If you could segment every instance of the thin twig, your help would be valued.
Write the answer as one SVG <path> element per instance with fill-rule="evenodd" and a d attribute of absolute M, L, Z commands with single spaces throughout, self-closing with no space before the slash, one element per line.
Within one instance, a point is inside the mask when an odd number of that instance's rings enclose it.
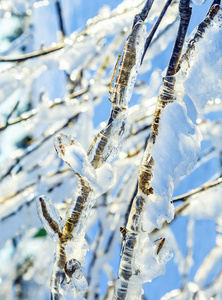
<path fill-rule="evenodd" d="M 203 186 L 199 188 L 194 189 L 187 193 L 176 197 L 174 199 L 173 197 L 173 202 L 177 202 L 180 201 L 184 202 L 188 200 L 188 198 L 189 198 L 194 195 L 207 190 L 212 188 L 216 186 L 221 184 L 222 182 L 222 177 L 219 177 L 218 179 Z"/>
<path fill-rule="evenodd" d="M 166 76 L 170 76 L 174 75 L 177 71 L 177 67 L 181 54 L 186 34 L 190 19 L 191 15 L 192 9 L 189 5 L 190 1 L 181 1 L 179 7 L 181 18 L 176 40 L 171 58 L 167 69 Z"/>
<path fill-rule="evenodd" d="M 162 228 L 160 229 L 155 228 L 152 232 L 152 234 L 166 227 L 174 222 L 177 218 L 179 216 L 183 213 L 186 208 L 190 205 L 190 201 L 187 200 L 194 195 L 198 194 L 205 191 L 215 187 L 216 186 L 222 183 L 222 177 L 219 177 L 218 179 L 204 186 L 193 190 L 187 193 L 177 197 L 173 198 L 172 202 L 176 202 L 180 201 L 184 202 L 184 204 L 176 208 L 176 210 L 174 218 L 172 222 L 170 223 L 164 222 Z"/>
<path fill-rule="evenodd" d="M 67 122 L 54 132 L 49 134 L 40 141 L 34 146 L 31 145 L 31 146 L 24 150 L 24 152 L 20 156 L 15 158 L 14 161 L 14 162 L 4 174 L 0 177 L 0 181 L 1 181 L 10 174 L 13 169 L 18 165 L 23 158 L 25 158 L 32 153 L 41 147 L 44 143 L 57 134 L 63 129 L 71 124 L 69 123 L 72 122 L 77 119 L 80 113 L 77 113 L 68 119 Z"/>
<path fill-rule="evenodd" d="M 150 32 L 146 40 L 144 50 L 141 61 L 141 65 L 142 65 L 144 57 L 146 53 L 148 48 L 150 45 L 154 35 L 156 32 L 168 8 L 172 1 L 173 0 L 168 0 L 164 6 L 158 18 Z"/>
<path fill-rule="evenodd" d="M 32 52 L 32 53 L 25 54 L 12 58 L 14 57 L 8 57 L 0 56 L 0 63 L 3 62 L 8 62 L 6 63 L 13 62 L 22 62 L 29 59 L 35 58 L 37 57 L 46 55 L 59 50 L 63 49 L 66 45 L 66 43 L 62 42 L 64 43 L 58 43 L 57 45 L 53 46 L 49 46 L 48 48 Z"/>
<path fill-rule="evenodd" d="M 140 14 L 136 15 L 139 16 L 144 22 L 147 17 L 149 13 L 152 6 L 154 0 L 147 0 L 146 3 L 143 8 Z M 135 21 L 134 19 L 134 25 L 135 23 L 136 19 Z"/>
<path fill-rule="evenodd" d="M 12 115 L 16 110 L 19 104 L 19 100 L 18 100 L 12 109 L 8 116 L 7 115 L 6 124 L 10 123 L 9 122 L 9 120 Z"/>
<path fill-rule="evenodd" d="M 55 0 L 56 7 L 59 21 L 60 32 L 61 32 L 63 40 L 64 40 L 65 36 L 66 38 L 66 33 L 65 31 L 63 19 L 62 15 L 62 11 L 61 4 L 59 0 Z"/>

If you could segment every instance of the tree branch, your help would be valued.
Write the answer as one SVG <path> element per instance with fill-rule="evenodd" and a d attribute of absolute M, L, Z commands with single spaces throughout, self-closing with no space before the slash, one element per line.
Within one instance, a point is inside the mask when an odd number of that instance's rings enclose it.
<path fill-rule="evenodd" d="M 212 188 L 222 183 L 222 177 L 219 177 L 218 179 L 203 186 L 199 188 L 194 189 L 187 193 L 180 196 L 178 196 L 174 198 L 173 197 L 173 202 L 177 202 L 180 201 L 185 202 L 192 196 L 207 190 Z"/>
<path fill-rule="evenodd" d="M 62 36 L 63 41 L 66 36 L 64 25 L 62 14 L 62 10 L 60 1 L 59 0 L 55 0 L 56 7 L 59 21 L 59 25 L 60 31 L 62 35 Z"/>
<path fill-rule="evenodd" d="M 22 62 L 26 60 L 42 56 L 52 53 L 56 51 L 58 51 L 62 49 L 66 46 L 66 43 L 62 42 L 64 43 L 59 43 L 55 46 L 49 46 L 48 48 L 32 52 L 33 53 L 30 53 L 18 56 L 13 58 L 9 57 L 0 56 L 0 63 L 7 62 L 5 63 L 14 62 L 18 62 L 16 63 Z"/>
<path fill-rule="evenodd" d="M 158 18 L 150 32 L 146 40 L 144 50 L 141 61 L 141 65 L 142 65 L 144 57 L 146 53 L 148 48 L 150 45 L 154 35 L 156 32 L 168 8 L 172 1 L 173 0 L 168 0 L 164 6 Z"/>
<path fill-rule="evenodd" d="M 13 120 L 9 121 L 9 119 L 12 113 L 8 116 L 8 121 L 4 124 L 0 125 L 0 132 L 4 130 L 10 126 L 13 125 L 20 123 L 20 122 L 28 120 L 32 118 L 38 114 L 39 113 L 39 109 L 38 107 L 34 109 L 33 109 L 22 114 L 18 117 Z M 58 105 L 68 104 L 70 102 L 66 99 L 70 100 L 78 97 L 88 92 L 88 89 L 83 89 L 69 95 L 63 99 L 56 99 L 56 102 L 51 103 L 49 109 L 50 109 Z"/>
<path fill-rule="evenodd" d="M 181 19 L 177 36 L 172 55 L 170 59 L 170 60 L 166 74 L 166 76 L 170 76 L 175 75 L 177 68 L 178 63 L 180 58 L 186 34 L 190 19 L 191 16 L 192 8 L 188 6 L 190 1 L 181 1 L 179 6 L 179 10 L 181 18 Z"/>

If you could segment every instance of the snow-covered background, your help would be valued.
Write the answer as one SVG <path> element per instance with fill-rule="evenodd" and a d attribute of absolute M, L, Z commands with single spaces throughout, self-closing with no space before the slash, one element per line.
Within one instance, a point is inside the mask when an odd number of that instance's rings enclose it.
<path fill-rule="evenodd" d="M 50 299 L 50 275 L 53 263 L 54 243 L 45 232 L 37 215 L 36 200 L 40 195 L 48 195 L 63 217 L 77 185 L 77 181 L 72 171 L 58 156 L 53 145 L 54 136 L 61 133 L 74 136 L 86 152 L 96 135 L 105 125 L 110 113 L 109 86 L 117 57 L 131 29 L 134 16 L 142 8 L 144 1 L 138 0 L 112 1 L 60 0 L 65 37 L 62 33 L 56 1 L 50 0 L 37 1 L 1 0 L 0 8 L 0 164 L 0 299 Z M 184 99 L 189 118 L 196 124 L 203 139 L 197 163 L 192 173 L 175 181 L 174 198 L 211 182 L 215 185 L 188 198 L 189 205 L 180 212 L 179 207 L 184 205 L 182 201 L 175 202 L 176 216 L 172 224 L 154 232 L 154 239 L 165 237 L 174 256 L 166 265 L 166 273 L 143 286 L 145 299 L 157 300 L 166 299 L 222 299 L 222 240 L 222 189 L 220 181 L 222 174 L 222 80 L 222 46 L 221 13 L 196 48 L 190 62 L 191 67 L 186 81 Z M 139 170 L 150 129 L 163 73 L 169 62 L 178 26 L 178 1 L 173 1 L 164 18 L 140 69 L 130 104 L 126 126 L 119 152 L 110 162 L 116 174 L 116 184 L 96 200 L 87 223 L 86 239 L 89 249 L 83 270 L 89 285 L 88 293 L 84 295 L 86 299 L 112 299 L 113 286 L 118 274 L 122 239 L 119 228 L 126 225 L 129 207 L 135 192 Z M 210 7 L 211 0 L 191 2 L 193 10 L 187 38 L 202 20 Z M 156 0 L 146 22 L 147 33 L 151 28 L 160 12 L 164 1 Z M 25 54 L 57 47 L 62 49 L 44 55 L 19 61 Z M 172 138 L 176 131 L 179 136 L 180 126 L 168 133 L 173 152 L 178 145 L 178 137 Z M 172 118 L 172 125 L 184 117 L 178 112 Z M 3 62 L 4 58 L 17 58 L 17 62 Z M 164 173 L 169 168 L 163 165 Z"/>

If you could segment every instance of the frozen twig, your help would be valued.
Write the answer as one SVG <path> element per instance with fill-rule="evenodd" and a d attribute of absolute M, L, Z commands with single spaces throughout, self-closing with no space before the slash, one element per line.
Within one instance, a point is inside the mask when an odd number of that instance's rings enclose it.
<path fill-rule="evenodd" d="M 8 169 L 0 178 L 1 181 L 9 175 L 13 169 L 19 166 L 21 161 L 28 156 L 32 154 L 37 150 L 42 147 L 44 147 L 44 143 L 60 132 L 60 131 L 68 126 L 69 126 L 70 122 L 72 122 L 77 119 L 80 113 L 78 112 L 75 114 L 64 123 L 66 124 L 64 124 L 52 133 L 50 132 L 44 137 L 34 145 L 30 145 L 27 149 L 24 150 L 22 154 L 18 156 L 14 159 L 12 164 L 10 165 Z"/>
<path fill-rule="evenodd" d="M 0 62 L 5 62 L 7 63 L 12 62 L 17 63 L 25 61 L 29 59 L 38 58 L 36 57 L 47 55 L 53 52 L 59 51 L 60 50 L 67 46 L 68 44 L 64 41 L 65 42 L 58 43 L 55 45 L 50 46 L 44 49 L 35 51 L 34 52 L 21 55 L 14 57 L 4 56 L 0 56 Z M 98 15 L 92 19 L 90 19 L 90 21 L 85 27 L 82 32 L 81 32 L 74 37 L 74 40 L 91 34 L 91 30 L 101 22 L 105 21 L 106 20 L 111 20 L 117 18 L 120 16 L 127 14 L 133 8 L 129 7 L 130 8 L 126 7 L 124 11 L 120 10 L 116 10 L 106 17 Z M 55 0 L 57 7 L 59 13 L 61 16 L 61 6 L 57 4 L 58 3 L 60 4 L 59 0 Z M 61 31 L 64 31 L 64 37 L 65 35 L 63 20 L 61 24 L 61 21 L 59 16 L 60 27 Z M 62 27 L 64 29 L 61 29 L 61 25 Z"/>
<path fill-rule="evenodd" d="M 125 43 L 123 51 L 119 55 L 111 82 L 110 87 L 110 100 L 113 106 L 111 112 L 107 125 L 95 138 L 88 152 L 89 159 L 94 168 L 98 168 L 105 161 L 111 156 L 112 158 L 112 152 L 116 150 L 115 144 L 118 145 L 125 126 L 126 116 L 128 105 L 132 94 L 141 60 L 144 44 L 145 28 L 144 21 L 151 7 L 153 1 L 147 1 L 141 13 L 135 16 L 132 30 Z"/>
<path fill-rule="evenodd" d="M 8 119 L 6 123 L 1 125 L 0 126 L 0 132 L 4 130 L 10 126 L 13 125 L 17 124 L 21 122 L 29 120 L 35 116 L 39 113 L 39 107 L 35 108 L 22 114 L 18 117 L 12 120 L 9 120 L 12 113 L 8 116 Z M 66 104 L 70 104 L 70 100 L 78 97 L 88 92 L 88 89 L 82 89 L 78 91 L 68 95 L 65 99 L 56 99 L 56 101 L 55 102 L 51 102 L 49 108 L 50 109 L 58 105 Z"/>
<path fill-rule="evenodd" d="M 140 170 L 138 192 L 133 202 L 127 225 L 127 233 L 123 247 L 118 279 L 116 283 L 115 299 L 131 299 L 130 297 L 140 298 L 142 288 L 142 283 L 152 279 L 160 274 L 160 262 L 156 262 L 152 260 L 153 264 L 152 267 L 148 264 L 143 276 L 140 269 L 144 262 L 151 257 L 156 259 L 152 254 L 152 250 L 153 245 L 148 236 L 143 232 L 154 232 L 153 227 L 160 228 L 172 220 L 173 215 L 171 202 L 172 192 L 172 187 L 170 181 L 175 175 L 175 178 L 189 172 L 194 167 L 194 163 L 188 167 L 179 167 L 175 164 L 173 172 L 170 171 L 170 179 L 169 181 L 164 178 L 162 187 L 156 186 L 161 184 L 161 180 L 162 176 L 166 176 L 163 169 L 164 161 L 170 157 L 169 150 L 166 150 L 164 157 L 164 150 L 157 147 L 158 146 L 163 148 L 171 144 L 167 141 L 171 134 L 163 134 L 160 129 L 165 130 L 160 125 L 164 116 L 166 116 L 166 111 L 170 110 L 169 106 L 176 109 L 176 105 L 174 103 L 178 96 L 177 80 L 180 85 L 180 80 L 178 76 L 175 76 L 178 71 L 179 62 L 191 14 L 191 9 L 189 6 L 189 1 L 180 1 L 179 12 L 180 10 L 180 23 L 178 32 L 172 55 L 166 73 L 166 77 L 163 78 L 163 87 L 160 91 L 158 99 L 151 131 L 151 135 Z M 198 135 L 196 131 L 196 142 L 192 142 L 194 151 L 191 155 L 191 160 L 196 161 L 199 149 L 198 144 Z M 176 216 L 186 209 L 189 204 L 185 203 L 184 205 L 177 209 L 175 216 Z M 147 249 L 147 256 L 140 250 L 146 247 L 150 248 L 150 253 Z M 159 143 L 159 136 L 165 137 L 165 143 Z M 167 207 L 163 198 L 169 197 L 170 202 Z M 167 260 L 167 248 L 166 251 L 166 256 L 162 263 L 164 264 Z M 191 133 L 189 129 L 185 134 L 188 136 Z M 177 167 L 180 171 L 173 175 Z M 182 102 L 181 93 L 178 100 Z M 169 168 L 165 168 L 166 173 L 169 172 Z M 169 190 L 164 192 L 166 185 Z M 158 159 L 161 163 L 158 167 Z M 168 126 L 164 123 L 164 127 Z M 158 173 L 160 177 L 156 177 Z M 181 145 L 179 150 L 181 152 Z"/>
<path fill-rule="evenodd" d="M 190 202 L 189 198 L 195 195 L 197 195 L 203 192 L 205 192 L 221 184 L 222 183 L 222 179 L 220 176 L 218 179 L 205 185 L 202 187 L 192 190 L 189 192 L 180 196 L 176 197 L 173 198 L 172 202 L 177 202 L 181 201 L 185 203 L 181 205 L 176 208 L 176 210 L 173 222 L 175 221 L 175 219 L 183 213 L 184 213 L 187 208 L 189 207 L 190 203 Z M 166 221 L 163 224 L 162 228 L 164 228 L 169 225 Z M 158 229 L 156 228 L 151 232 L 154 233 L 158 231 Z M 199 200 L 200 202 L 202 197 L 200 197 Z"/>
<path fill-rule="evenodd" d="M 179 28 L 178 32 L 172 55 L 167 69 L 166 76 L 170 76 L 175 75 L 176 71 L 177 73 L 177 68 L 179 60 L 181 55 L 182 49 L 186 35 L 187 30 L 189 23 L 191 15 L 191 8 L 187 6 L 187 5 L 189 1 L 180 1 L 180 16 L 181 16 Z"/>

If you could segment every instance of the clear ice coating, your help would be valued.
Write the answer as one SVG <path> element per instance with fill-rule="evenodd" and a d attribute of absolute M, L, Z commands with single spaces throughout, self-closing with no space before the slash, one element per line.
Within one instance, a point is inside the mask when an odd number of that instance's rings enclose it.
<path fill-rule="evenodd" d="M 77 227 L 75 222 L 77 218 L 75 217 L 73 221 L 71 216 L 67 216 L 63 227 L 63 220 L 57 215 L 59 214 L 50 202 L 48 198 L 42 195 L 37 202 L 38 211 L 40 218 L 46 230 L 56 243 L 55 260 L 51 277 L 51 291 L 52 299 L 63 299 L 64 291 L 69 295 L 73 294 L 74 291 L 83 291 L 88 288 L 87 282 L 83 274 L 81 267 L 84 263 L 84 257 L 88 248 L 86 244 L 83 223 L 87 217 L 86 213 L 84 214 L 85 218 L 80 218 L 77 223 Z M 79 230 L 79 232 L 75 231 Z M 77 202 L 78 204 L 78 197 Z"/>
<path fill-rule="evenodd" d="M 140 65 L 145 43 L 145 25 L 143 21 L 139 20 L 133 27 L 131 32 L 125 43 L 122 51 L 119 55 L 118 59 L 110 86 L 110 100 L 112 104 L 118 106 L 122 108 L 127 108 L 131 97 Z"/>
<path fill-rule="evenodd" d="M 36 203 L 37 205 L 37 209 L 38 215 L 44 227 L 51 238 L 56 242 L 58 241 L 59 237 L 60 234 L 63 228 L 63 221 L 58 211 L 51 202 L 51 200 L 46 196 L 41 196 Z"/>
<path fill-rule="evenodd" d="M 123 251 L 121 261 L 121 266 L 118 280 L 117 281 L 116 293 L 113 299 L 140 299 L 142 290 L 142 284 L 145 282 L 152 281 L 156 277 L 165 273 L 165 266 L 168 261 L 172 258 L 172 253 L 169 248 L 168 244 L 165 238 L 160 238 L 152 243 L 147 233 L 141 233 L 137 234 L 131 233 L 127 233 L 126 237 L 123 244 Z"/>
<path fill-rule="evenodd" d="M 153 126 L 153 131 L 156 136 L 154 145 L 151 139 L 146 150 L 143 161 L 140 174 L 139 190 L 138 195 L 133 204 L 133 208 L 131 211 L 127 226 L 128 229 L 150 232 L 155 228 L 161 228 L 164 221 L 170 222 L 173 218 L 174 214 L 174 207 L 171 202 L 174 186 L 174 181 L 180 177 L 189 174 L 193 169 L 197 161 L 200 147 L 201 136 L 197 128 L 187 116 L 185 104 L 182 101 L 182 92 L 178 93 L 176 88 L 180 87 L 180 77 L 175 80 L 175 91 L 174 93 L 166 88 L 160 90 L 160 92 L 164 97 L 174 99 L 175 102 L 164 102 L 164 109 L 161 108 L 162 102 L 158 103 L 157 108 L 156 120 Z M 175 95 L 180 95 L 175 100 Z"/>
<path fill-rule="evenodd" d="M 59 217 L 59 213 L 50 202 L 48 198 L 44 196 L 40 197 L 37 203 L 38 212 L 44 226 L 51 236 L 57 243 L 55 261 L 51 281 L 51 287 L 52 297 L 63 297 L 64 290 L 68 295 L 71 290 L 80 290 L 84 291 L 87 287 L 87 283 L 80 266 L 84 264 L 84 257 L 87 250 L 85 239 L 85 225 L 91 209 L 96 197 L 102 194 L 114 184 L 115 180 L 111 166 L 105 162 L 100 168 L 94 169 L 89 162 L 86 152 L 81 145 L 71 136 L 61 134 L 54 139 L 54 145 L 59 157 L 63 159 L 73 170 L 78 180 L 79 186 L 75 193 L 74 199 L 68 207 L 64 221 Z"/>
<path fill-rule="evenodd" d="M 120 52 L 114 71 L 110 86 L 110 100 L 113 105 L 111 112 L 110 117 L 106 126 L 95 138 L 88 152 L 89 159 L 93 167 L 96 168 L 100 167 L 104 162 L 112 160 L 113 158 L 118 152 L 120 142 L 125 126 L 128 105 L 131 97 L 140 65 L 145 42 L 145 24 L 140 18 L 133 27 L 133 28 L 124 45 L 122 52 Z"/>
<path fill-rule="evenodd" d="M 37 202 L 38 213 L 43 224 L 47 231 L 57 244 L 55 255 L 55 261 L 51 279 L 51 290 L 53 299 L 57 299 L 56 297 L 63 297 L 64 290 L 68 294 L 74 290 L 79 290 L 84 291 L 87 287 L 87 282 L 83 274 L 81 267 L 84 263 L 84 257 L 88 248 L 85 241 L 85 225 L 91 209 L 96 197 L 102 194 L 114 184 L 114 177 L 111 166 L 107 163 L 104 164 L 99 168 L 95 170 L 90 163 L 83 147 L 71 136 L 61 134 L 54 139 L 55 148 L 58 154 L 73 170 L 78 180 L 79 186 L 75 193 L 73 201 L 71 201 L 66 213 L 65 220 L 62 220 L 59 213 L 46 196 L 41 196 Z"/>
<path fill-rule="evenodd" d="M 110 162 L 118 154 L 119 146 L 124 129 L 126 120 L 126 115 L 127 111 L 124 109 L 123 111 L 118 109 L 112 110 L 110 120 L 107 125 L 95 138 L 88 152 L 88 157 L 93 167 L 97 168 L 101 167 L 105 162 Z"/>

